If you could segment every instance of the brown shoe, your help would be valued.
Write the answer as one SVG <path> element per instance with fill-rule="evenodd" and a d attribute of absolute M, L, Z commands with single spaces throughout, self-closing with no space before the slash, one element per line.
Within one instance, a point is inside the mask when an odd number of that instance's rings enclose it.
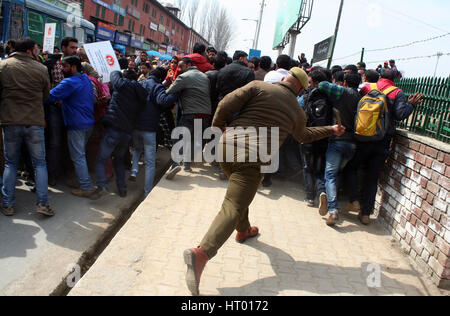
<path fill-rule="evenodd" d="M 339 215 L 337 214 L 330 214 L 330 215 L 327 220 L 326 223 L 329 226 L 333 226 L 337 224 L 339 220 Z"/>
<path fill-rule="evenodd" d="M 7 207 L 3 206 L 0 209 L 1 211 L 4 215 L 10 217 L 8 216 L 13 216 L 15 214 L 14 209 L 12 206 Z"/>
<path fill-rule="evenodd" d="M 370 216 L 366 215 L 362 215 L 361 211 L 358 215 L 358 218 L 362 224 L 367 226 L 370 225 Z"/>
<path fill-rule="evenodd" d="M 209 258 L 204 249 L 199 247 L 198 248 L 185 250 L 183 254 L 185 262 L 187 266 L 186 281 L 187 286 L 189 290 L 193 295 L 198 296 L 199 294 L 199 286 L 201 275 L 207 262 L 208 262 Z"/>
<path fill-rule="evenodd" d="M 321 193 L 320 196 L 319 212 L 320 216 L 324 216 L 327 215 L 328 211 L 328 202 L 326 193 Z"/>
<path fill-rule="evenodd" d="M 48 217 L 51 217 L 55 215 L 55 211 L 50 208 L 50 206 L 41 204 L 39 203 L 36 208 L 37 213 L 44 215 Z"/>
<path fill-rule="evenodd" d="M 249 238 L 250 238 L 254 237 L 258 235 L 259 231 L 258 227 L 250 227 L 247 231 L 243 232 L 238 232 L 236 236 L 236 241 L 240 243 L 246 242 L 245 241 Z"/>
<path fill-rule="evenodd" d="M 95 192 L 95 190 L 87 190 L 75 189 L 71 191 L 72 195 L 83 198 L 90 198 Z"/>
<path fill-rule="evenodd" d="M 346 210 L 349 212 L 360 212 L 361 209 L 359 201 L 355 201 L 353 202 L 348 202 L 347 207 L 346 205 Z"/>

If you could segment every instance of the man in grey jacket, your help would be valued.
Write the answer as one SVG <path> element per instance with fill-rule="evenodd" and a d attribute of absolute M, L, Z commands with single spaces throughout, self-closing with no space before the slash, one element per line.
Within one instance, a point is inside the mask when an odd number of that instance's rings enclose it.
<path fill-rule="evenodd" d="M 197 119 L 202 121 L 202 132 L 211 124 L 211 105 L 209 80 L 207 76 L 201 72 L 193 65 L 193 61 L 189 58 L 185 57 L 179 62 L 178 69 L 179 75 L 175 81 L 167 91 L 167 94 L 180 93 L 178 104 L 177 114 L 177 127 L 185 127 L 190 130 L 191 138 L 190 146 L 191 150 L 191 158 L 193 158 L 195 150 L 194 145 L 194 121 Z M 167 179 L 171 180 L 181 169 L 180 165 L 176 162 L 174 162 L 171 169 L 167 175 Z M 184 161 L 184 167 L 185 171 L 191 171 L 190 162 Z M 188 145 L 186 141 L 184 146 Z"/>

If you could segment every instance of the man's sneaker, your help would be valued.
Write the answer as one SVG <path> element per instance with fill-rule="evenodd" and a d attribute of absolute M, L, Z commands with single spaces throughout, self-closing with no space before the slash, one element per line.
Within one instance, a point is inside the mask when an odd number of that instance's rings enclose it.
<path fill-rule="evenodd" d="M 330 214 L 329 218 L 327 219 L 326 224 L 329 226 L 333 226 L 337 224 L 339 220 L 339 216 L 336 212 L 335 214 Z"/>
<path fill-rule="evenodd" d="M 192 172 L 191 164 L 189 163 L 184 163 L 184 171 L 187 172 Z"/>
<path fill-rule="evenodd" d="M 9 207 L 3 206 L 1 208 L 1 212 L 6 216 L 13 216 L 15 214 L 14 209 L 12 206 L 7 206 Z"/>
<path fill-rule="evenodd" d="M 314 207 L 315 205 L 315 201 L 312 199 L 306 199 L 305 201 L 308 207 Z"/>
<path fill-rule="evenodd" d="M 39 202 L 36 209 L 37 213 L 50 217 L 55 215 L 55 212 L 49 207 L 51 206 L 40 204 Z"/>
<path fill-rule="evenodd" d="M 168 173 L 167 172 L 166 179 L 168 180 L 172 180 L 175 176 L 177 173 L 181 171 L 181 166 L 177 165 L 176 166 L 172 166 Z"/>
<path fill-rule="evenodd" d="M 131 173 L 128 180 L 132 182 L 136 182 L 137 180 L 137 174 L 133 173 Z"/>
<path fill-rule="evenodd" d="M 325 216 L 328 212 L 328 202 L 326 193 L 321 193 L 320 196 L 319 213 L 321 216 Z"/>
<path fill-rule="evenodd" d="M 89 198 L 97 191 L 93 189 L 91 190 L 87 190 L 75 189 L 71 191 L 72 195 L 83 198 Z"/>
<path fill-rule="evenodd" d="M 189 290 L 193 295 L 198 296 L 199 294 L 199 286 L 201 275 L 207 262 L 208 262 L 209 258 L 207 254 L 204 249 L 199 247 L 199 248 L 185 250 L 183 254 L 184 260 L 187 266 L 187 272 L 185 277 L 187 286 Z"/>
<path fill-rule="evenodd" d="M 258 235 L 259 231 L 258 227 L 250 227 L 247 231 L 243 232 L 238 232 L 236 236 L 236 241 L 240 243 L 246 242 L 245 241 L 249 238 L 250 238 L 254 237 Z"/>
<path fill-rule="evenodd" d="M 102 187 L 98 187 L 93 194 L 91 194 L 89 198 L 92 200 L 97 200 L 104 196 L 109 195 L 109 191 L 106 188 Z"/>
<path fill-rule="evenodd" d="M 370 216 L 366 215 L 362 215 L 361 211 L 358 215 L 358 218 L 362 224 L 367 226 L 370 225 Z"/>
<path fill-rule="evenodd" d="M 355 201 L 353 202 L 348 202 L 347 207 L 346 205 L 346 210 L 349 212 L 360 212 L 361 208 L 359 201 Z"/>

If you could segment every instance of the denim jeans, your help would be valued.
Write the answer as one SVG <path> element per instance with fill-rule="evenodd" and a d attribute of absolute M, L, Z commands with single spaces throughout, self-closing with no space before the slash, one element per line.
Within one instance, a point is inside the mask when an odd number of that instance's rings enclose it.
<path fill-rule="evenodd" d="M 335 141 L 329 143 L 326 155 L 325 176 L 325 184 L 328 203 L 329 214 L 334 214 L 338 212 L 338 198 L 337 194 L 338 190 L 337 186 L 339 174 L 353 157 L 355 153 L 356 146 L 353 142 L 341 141 Z"/>
<path fill-rule="evenodd" d="M 48 205 L 48 178 L 46 160 L 44 128 L 40 126 L 31 126 L 29 127 L 19 125 L 15 126 L 3 126 L 3 137 L 5 161 L 5 168 L 3 176 L 2 200 L 5 207 L 14 206 L 15 202 L 15 188 L 17 177 L 17 171 L 21 150 L 22 141 L 26 144 L 30 153 L 35 174 L 35 178 L 37 198 L 37 202 L 44 205 Z"/>
<path fill-rule="evenodd" d="M 86 157 L 86 145 L 93 130 L 93 128 L 85 130 L 70 130 L 67 132 L 68 138 L 68 142 L 70 155 L 75 167 L 75 171 L 77 175 L 81 190 L 86 191 L 93 190 L 93 185 L 90 176 L 87 164 Z"/>
<path fill-rule="evenodd" d="M 378 185 L 378 180 L 389 154 L 390 150 L 391 137 L 387 136 L 383 141 L 362 143 L 362 142 L 357 143 L 357 150 L 354 159 L 349 163 L 348 182 L 351 202 L 359 201 L 361 206 L 361 211 L 363 215 L 370 215 L 373 213 Z M 359 191 L 358 170 L 365 165 L 368 171 L 364 175 L 364 182 Z M 362 195 L 359 197 L 360 190 Z"/>
<path fill-rule="evenodd" d="M 143 149 L 144 152 L 145 170 L 145 197 L 149 194 L 153 188 L 154 184 L 155 173 L 156 165 L 156 152 L 157 150 L 156 133 L 152 132 L 138 131 L 133 131 L 133 141 L 135 148 L 133 152 L 133 162 L 132 173 L 137 172 L 139 167 L 139 157 Z"/>
<path fill-rule="evenodd" d="M 108 183 L 106 173 L 106 165 L 111 156 L 113 156 L 113 163 L 115 171 L 117 187 L 121 191 L 126 191 L 124 158 L 129 147 L 129 143 L 131 139 L 131 135 L 111 127 L 107 127 L 103 138 L 101 142 L 96 162 L 96 175 L 97 185 L 108 190 Z"/>

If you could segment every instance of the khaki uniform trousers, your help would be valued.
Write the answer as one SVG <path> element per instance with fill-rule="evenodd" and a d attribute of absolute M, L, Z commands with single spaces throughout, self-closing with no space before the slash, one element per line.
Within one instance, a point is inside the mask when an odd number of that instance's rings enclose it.
<path fill-rule="evenodd" d="M 228 239 L 235 229 L 239 232 L 244 232 L 250 228 L 250 223 L 248 217 L 249 207 L 255 196 L 263 177 L 260 171 L 261 165 L 257 163 L 226 163 L 219 163 L 222 169 L 229 179 L 227 191 L 220 211 L 214 220 L 200 245 L 206 252 L 211 260 L 216 255 L 218 250 Z"/>

